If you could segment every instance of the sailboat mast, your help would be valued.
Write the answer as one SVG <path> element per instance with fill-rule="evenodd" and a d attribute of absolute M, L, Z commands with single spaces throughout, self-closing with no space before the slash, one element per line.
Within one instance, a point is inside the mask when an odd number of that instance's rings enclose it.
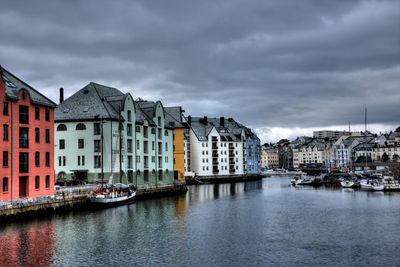
<path fill-rule="evenodd" d="M 101 188 L 103 188 L 104 172 L 104 165 L 103 148 L 104 139 L 103 128 L 103 120 L 101 116 Z"/>
<path fill-rule="evenodd" d="M 120 174 L 120 183 L 122 183 L 122 140 L 121 127 L 122 129 L 121 120 L 121 107 L 119 107 L 119 158 Z"/>

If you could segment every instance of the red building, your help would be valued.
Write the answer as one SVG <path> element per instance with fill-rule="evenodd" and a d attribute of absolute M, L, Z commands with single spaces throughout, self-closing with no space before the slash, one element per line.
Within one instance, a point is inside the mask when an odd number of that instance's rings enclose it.
<path fill-rule="evenodd" d="M 0 137 L 0 201 L 6 201 L 43 196 L 54 195 L 54 110 L 56 104 L 27 84 L 0 66 L 0 101 L 1 105 L 0 114 L 0 127 L 2 134 Z"/>

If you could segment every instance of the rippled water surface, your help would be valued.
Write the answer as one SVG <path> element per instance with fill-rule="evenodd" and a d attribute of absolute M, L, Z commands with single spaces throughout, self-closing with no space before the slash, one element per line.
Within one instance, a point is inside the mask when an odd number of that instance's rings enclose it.
<path fill-rule="evenodd" d="M 367 192 L 327 188 L 294 188 L 289 185 L 290 178 L 269 178 L 262 181 L 245 183 L 192 186 L 186 196 L 141 201 L 132 205 L 92 212 L 75 212 L 43 219 L 11 224 L 0 228 L 0 266 L 18 266 L 22 265 L 39 266 L 51 265 L 58 266 L 129 266 L 138 265 L 153 266 L 157 265 L 178 266 L 400 266 L 400 193 Z"/>

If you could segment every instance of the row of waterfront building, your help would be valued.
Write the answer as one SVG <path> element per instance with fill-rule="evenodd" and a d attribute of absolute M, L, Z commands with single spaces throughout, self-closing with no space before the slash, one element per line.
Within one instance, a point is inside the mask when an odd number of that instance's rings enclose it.
<path fill-rule="evenodd" d="M 352 168 L 356 165 L 375 163 L 399 162 L 400 157 L 400 132 L 396 131 L 385 134 L 374 134 L 368 131 L 360 132 L 319 131 L 314 133 L 313 137 L 302 136 L 297 138 L 293 141 L 283 140 L 274 145 L 262 147 L 262 165 L 267 168 L 337 168 L 339 169 Z"/>
<path fill-rule="evenodd" d="M 32 197 L 53 195 L 55 183 L 65 184 L 73 182 L 90 183 L 112 180 L 134 185 L 138 188 L 155 187 L 185 182 L 185 177 L 236 176 L 259 174 L 261 170 L 261 150 L 260 141 L 253 131 L 231 118 L 214 118 L 185 116 L 184 111 L 181 107 L 164 107 L 160 101 L 155 102 L 133 97 L 130 93 L 124 93 L 117 89 L 92 82 L 64 100 L 64 90 L 60 88 L 60 101 L 58 105 L 17 77 L 0 66 L 0 99 L 3 108 L 0 118 L 0 123 L 3 128 L 3 137 L 0 141 L 2 152 L 2 164 L 0 168 L 1 190 L 0 201 L 6 201 Z"/>

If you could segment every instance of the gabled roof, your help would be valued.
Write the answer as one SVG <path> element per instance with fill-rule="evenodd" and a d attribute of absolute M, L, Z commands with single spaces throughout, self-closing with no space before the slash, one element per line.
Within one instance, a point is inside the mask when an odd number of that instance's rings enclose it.
<path fill-rule="evenodd" d="M 170 113 L 166 112 L 165 108 L 164 110 L 165 116 L 165 122 L 164 120 L 165 127 L 170 129 L 185 128 L 183 124 L 179 121 L 174 118 Z"/>
<path fill-rule="evenodd" d="M 119 119 L 119 108 L 122 108 L 125 100 L 128 94 L 125 94 L 115 88 L 110 87 L 91 82 L 83 88 L 61 103 L 55 110 L 55 121 L 92 120 L 102 118 L 104 119 L 117 120 Z"/>
<path fill-rule="evenodd" d="M 204 117 L 191 117 L 191 124 L 190 126 L 193 131 L 197 137 L 199 141 L 204 141 L 208 140 L 208 136 L 214 127 L 220 136 L 222 141 L 229 141 L 236 142 L 241 141 L 241 136 L 243 129 L 244 131 L 244 126 L 240 124 L 231 118 L 223 119 L 223 123 L 221 126 L 222 118 L 207 118 L 207 124 Z"/>
<path fill-rule="evenodd" d="M 23 89 L 26 90 L 29 95 L 31 102 L 34 104 L 45 106 L 53 108 L 57 107 L 57 104 L 52 101 L 48 98 L 26 83 L 20 79 L 10 72 L 0 66 L 0 78 L 4 81 L 5 85 L 6 96 L 10 99 L 14 100 L 18 100 L 19 91 Z"/>

